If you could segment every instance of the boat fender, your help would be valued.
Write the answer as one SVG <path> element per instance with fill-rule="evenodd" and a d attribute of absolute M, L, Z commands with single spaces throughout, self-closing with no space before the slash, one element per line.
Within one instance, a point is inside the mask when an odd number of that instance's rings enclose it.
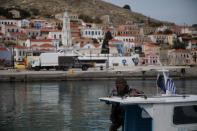
<path fill-rule="evenodd" d="M 123 59 L 122 61 L 123 65 L 126 65 L 127 62 L 126 59 Z"/>

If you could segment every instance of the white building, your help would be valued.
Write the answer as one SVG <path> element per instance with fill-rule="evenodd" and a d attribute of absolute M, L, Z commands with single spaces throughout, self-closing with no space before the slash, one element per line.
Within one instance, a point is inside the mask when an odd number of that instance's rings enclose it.
<path fill-rule="evenodd" d="M 21 22 L 22 21 L 18 20 L 4 19 L 0 19 L 0 25 L 13 25 L 21 27 Z"/>
<path fill-rule="evenodd" d="M 114 39 L 122 41 L 126 43 L 134 42 L 135 38 L 134 36 L 124 35 L 118 35 L 117 37 L 116 35 Z"/>
<path fill-rule="evenodd" d="M 15 45 L 14 52 L 14 60 L 17 61 L 23 61 L 26 56 L 26 51 L 27 51 L 26 47 L 25 47 L 18 45 L 16 47 Z"/>
<path fill-rule="evenodd" d="M 103 33 L 102 29 L 94 28 L 85 28 L 83 29 L 82 30 L 82 37 L 88 38 L 92 38 L 100 40 L 104 38 L 104 31 Z"/>
<path fill-rule="evenodd" d="M 48 38 L 49 39 L 57 39 L 62 40 L 63 32 L 61 31 L 51 31 L 50 33 L 49 31 Z"/>
<path fill-rule="evenodd" d="M 181 28 L 181 34 L 191 34 L 192 32 L 189 27 L 184 26 L 182 27 Z"/>

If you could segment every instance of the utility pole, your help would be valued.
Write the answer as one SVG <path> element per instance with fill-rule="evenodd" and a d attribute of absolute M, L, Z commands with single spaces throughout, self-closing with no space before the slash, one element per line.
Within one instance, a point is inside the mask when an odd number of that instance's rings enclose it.
<path fill-rule="evenodd" d="M 15 65 L 14 58 L 15 55 L 14 50 L 14 45 L 12 45 L 12 65 L 14 70 Z"/>

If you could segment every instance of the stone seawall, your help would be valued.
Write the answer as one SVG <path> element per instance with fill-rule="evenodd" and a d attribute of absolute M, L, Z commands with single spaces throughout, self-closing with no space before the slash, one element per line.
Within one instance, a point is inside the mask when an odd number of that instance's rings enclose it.
<path fill-rule="evenodd" d="M 102 70 L 90 69 L 87 71 L 83 71 L 79 70 L 71 69 L 68 71 L 31 71 L 19 70 L 15 70 L 11 69 L 13 70 L 0 70 L 0 81 L 3 82 L 21 82 L 40 81 L 56 81 L 75 80 L 85 80 L 104 79 L 114 79 L 119 76 L 122 76 L 128 79 L 156 79 L 158 72 L 154 70 L 144 71 L 136 71 L 135 73 L 135 69 L 132 71 L 122 71 L 106 70 Z M 180 78 L 193 79 L 197 79 L 197 67 L 193 67 L 189 68 L 185 68 L 185 71 L 180 69 L 176 69 L 170 70 L 170 76 L 178 79 Z"/>

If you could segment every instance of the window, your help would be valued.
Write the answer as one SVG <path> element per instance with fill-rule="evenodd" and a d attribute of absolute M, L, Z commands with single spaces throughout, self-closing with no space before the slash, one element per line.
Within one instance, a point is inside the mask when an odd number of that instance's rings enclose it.
<path fill-rule="evenodd" d="M 186 124 L 197 123 L 197 105 L 193 105 L 189 106 L 178 106 L 174 108 L 173 121 L 174 124 L 177 125 L 182 124 Z"/>
<path fill-rule="evenodd" d="M 22 51 L 19 51 L 19 56 L 22 56 Z"/>

